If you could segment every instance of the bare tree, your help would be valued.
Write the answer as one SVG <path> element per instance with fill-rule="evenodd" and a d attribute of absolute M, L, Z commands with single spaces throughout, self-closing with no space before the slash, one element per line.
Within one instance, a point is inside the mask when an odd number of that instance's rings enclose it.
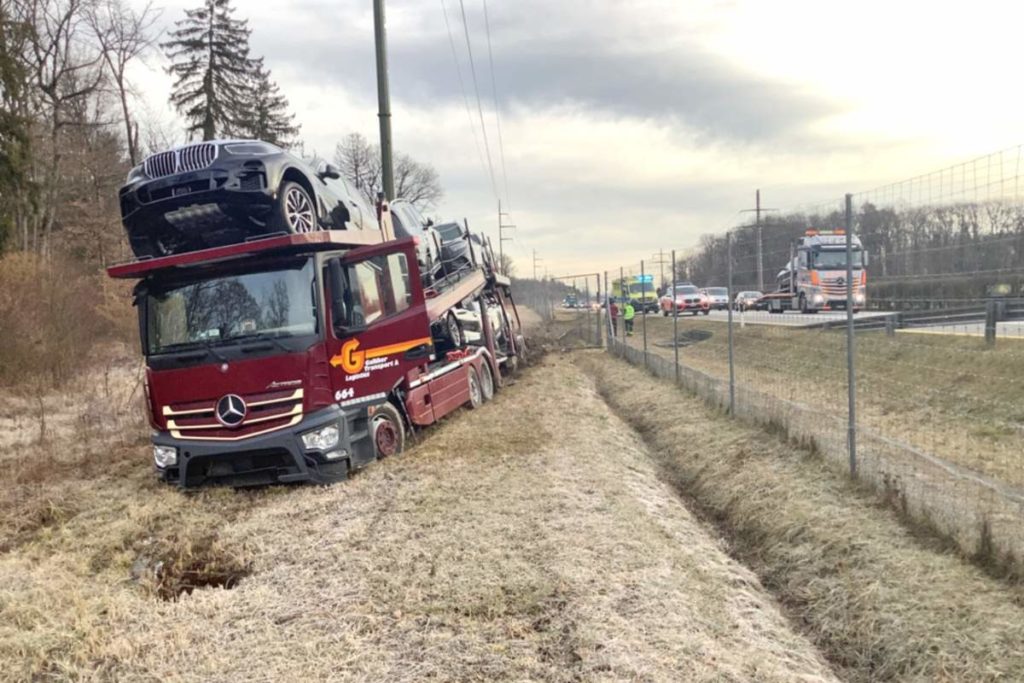
<path fill-rule="evenodd" d="M 336 145 L 335 162 L 346 179 L 359 189 L 371 204 L 375 203 L 378 193 L 382 189 L 380 151 L 378 146 L 370 143 L 360 133 L 352 133 Z M 423 212 L 435 206 L 444 195 L 438 172 L 431 166 L 417 161 L 406 154 L 396 154 L 394 170 L 396 197 L 409 200 Z"/>
<path fill-rule="evenodd" d="M 395 160 L 394 169 L 395 189 L 397 197 L 407 199 L 422 211 L 435 206 L 443 196 L 443 191 L 438 173 L 432 166 L 418 162 L 405 154 L 398 154 Z"/>
<path fill-rule="evenodd" d="M 335 163 L 339 168 L 344 178 L 354 185 L 368 200 L 373 205 L 376 201 L 376 193 L 381 184 L 381 168 L 379 155 L 375 153 L 374 147 L 361 133 L 351 133 L 335 146 Z"/>
<path fill-rule="evenodd" d="M 159 19 L 161 11 L 152 9 L 152 4 L 148 3 L 138 12 L 127 6 L 122 0 L 104 0 L 88 10 L 88 19 L 101 50 L 103 59 L 120 101 L 129 159 L 133 167 L 138 162 L 140 145 L 138 124 L 133 121 L 129 105 L 132 90 L 126 76 L 127 67 L 132 61 L 141 57 L 152 48 L 157 36 L 151 34 L 155 22 Z"/>
<path fill-rule="evenodd" d="M 56 215 L 59 179 L 62 156 L 61 134 L 68 122 L 65 116 L 66 109 L 75 101 L 92 96 L 99 88 L 104 75 L 100 66 L 102 55 L 83 28 L 87 12 L 94 4 L 94 0 L 16 0 L 20 5 L 22 15 L 33 29 L 28 46 L 28 59 L 42 116 L 46 122 L 48 159 L 39 174 L 42 201 L 32 223 L 30 238 L 27 225 L 23 237 L 23 248 L 45 252 Z"/>

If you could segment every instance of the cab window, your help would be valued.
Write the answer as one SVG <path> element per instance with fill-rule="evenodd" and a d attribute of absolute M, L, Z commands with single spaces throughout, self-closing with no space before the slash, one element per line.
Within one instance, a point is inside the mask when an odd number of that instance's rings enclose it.
<path fill-rule="evenodd" d="M 404 252 L 371 258 L 352 264 L 342 265 L 340 259 L 332 259 L 327 265 L 325 276 L 329 283 L 332 315 L 335 331 L 339 334 L 371 325 L 380 320 L 404 311 L 410 307 L 412 300 L 408 262 Z"/>

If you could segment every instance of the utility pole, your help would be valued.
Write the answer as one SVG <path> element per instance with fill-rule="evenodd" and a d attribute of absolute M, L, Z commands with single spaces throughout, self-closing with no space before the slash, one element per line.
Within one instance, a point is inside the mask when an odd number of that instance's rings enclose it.
<path fill-rule="evenodd" d="M 394 192 L 394 180 L 392 156 L 391 120 L 387 59 L 384 0 L 373 0 L 376 58 L 380 136 L 382 181 L 384 197 L 389 201 L 395 199 Z"/>
<path fill-rule="evenodd" d="M 544 260 L 539 258 L 538 259 L 536 249 L 533 249 L 533 279 L 537 281 L 537 270 L 538 264 Z"/>
<path fill-rule="evenodd" d="M 652 263 L 660 265 L 660 278 L 659 287 L 665 284 L 665 272 L 664 265 L 668 262 L 665 257 L 664 250 L 660 249 L 657 253 L 653 255 Z"/>
<path fill-rule="evenodd" d="M 756 218 L 756 239 L 757 261 L 758 285 L 758 290 L 764 292 L 763 253 L 763 247 L 761 213 L 765 211 L 777 211 L 780 209 L 770 208 L 762 208 L 761 203 L 760 190 L 757 188 L 755 196 L 756 201 L 754 209 L 748 209 L 740 212 L 755 212 Z"/>
<path fill-rule="evenodd" d="M 503 257 L 503 244 L 507 241 L 512 241 L 512 237 L 504 238 L 504 230 L 512 230 L 516 229 L 516 226 L 511 224 L 504 224 L 503 217 L 507 217 L 509 214 L 501 211 L 501 201 L 499 198 L 498 203 L 498 217 L 499 239 L 499 266 L 502 270 L 504 272 L 505 263 Z"/>

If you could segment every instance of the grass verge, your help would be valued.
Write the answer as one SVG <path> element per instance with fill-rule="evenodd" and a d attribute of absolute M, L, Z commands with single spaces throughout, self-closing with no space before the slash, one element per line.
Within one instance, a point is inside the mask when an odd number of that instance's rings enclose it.
<path fill-rule="evenodd" d="M 817 458 L 764 431 L 732 421 L 672 385 L 602 353 L 581 354 L 579 364 L 593 377 L 606 401 L 639 432 L 659 459 L 666 477 L 717 522 L 733 540 L 734 551 L 782 601 L 795 623 L 829 656 L 841 677 L 851 680 L 1016 680 L 1024 677 L 1024 653 L 1018 645 L 1024 637 L 1024 596 L 1019 589 L 990 578 L 952 554 L 927 545 L 899 522 L 875 498 L 842 479 Z"/>

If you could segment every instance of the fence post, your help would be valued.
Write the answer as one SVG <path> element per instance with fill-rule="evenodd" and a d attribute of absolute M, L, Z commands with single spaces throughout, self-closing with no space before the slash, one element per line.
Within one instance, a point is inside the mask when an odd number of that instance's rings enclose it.
<path fill-rule="evenodd" d="M 986 300 L 985 331 L 985 341 L 987 345 L 991 346 L 995 345 L 997 328 L 998 312 L 997 302 L 991 298 Z"/>
<path fill-rule="evenodd" d="M 676 271 L 676 253 L 673 249 L 671 255 L 672 260 L 671 279 L 669 286 L 668 296 L 670 297 L 673 314 L 673 333 L 674 365 L 675 381 L 678 386 L 680 382 L 679 349 L 678 326 L 678 311 L 675 305 L 675 285 L 677 276 Z"/>
<path fill-rule="evenodd" d="M 896 323 L 895 314 L 885 315 L 885 332 L 888 337 L 894 337 L 896 329 Z"/>
<path fill-rule="evenodd" d="M 735 384 L 734 361 L 733 322 L 733 311 L 731 305 L 728 308 L 728 352 L 729 374 L 729 414 L 735 417 Z M 731 231 L 726 233 L 727 251 L 727 296 L 731 302 L 733 295 L 733 273 L 732 240 Z"/>
<path fill-rule="evenodd" d="M 605 299 L 604 303 L 605 317 L 605 325 L 607 329 L 608 349 L 611 354 L 614 350 L 615 335 L 613 330 L 610 307 L 611 305 L 611 298 L 608 286 L 608 273 L 604 270 L 604 293 Z"/>
<path fill-rule="evenodd" d="M 628 297 L 625 290 L 624 269 L 620 266 L 620 289 L 623 293 L 623 300 L 620 308 L 620 312 L 622 315 L 622 344 L 623 342 L 622 353 L 624 358 L 626 355 L 626 347 L 627 341 L 626 328 L 624 316 L 624 311 L 625 303 Z"/>
<path fill-rule="evenodd" d="M 645 301 L 646 295 L 646 283 L 644 262 L 642 259 L 640 263 L 641 279 L 641 297 L 640 304 L 642 319 L 643 354 L 645 370 L 648 366 L 647 325 L 646 305 Z"/>
<path fill-rule="evenodd" d="M 852 194 L 846 194 L 845 201 L 845 238 L 846 260 L 846 324 L 848 387 L 848 435 L 849 465 L 851 477 L 856 477 L 857 471 L 856 430 L 856 389 L 855 366 L 855 335 L 853 305 L 852 233 L 853 227 Z"/>
<path fill-rule="evenodd" d="M 599 348 L 603 346 L 603 339 L 600 310 L 601 311 L 600 299 L 601 293 L 601 278 L 600 274 L 595 274 L 596 296 L 598 299 L 598 305 L 596 308 L 596 344 Z M 588 303 L 588 307 L 592 309 L 594 308 Z"/>

